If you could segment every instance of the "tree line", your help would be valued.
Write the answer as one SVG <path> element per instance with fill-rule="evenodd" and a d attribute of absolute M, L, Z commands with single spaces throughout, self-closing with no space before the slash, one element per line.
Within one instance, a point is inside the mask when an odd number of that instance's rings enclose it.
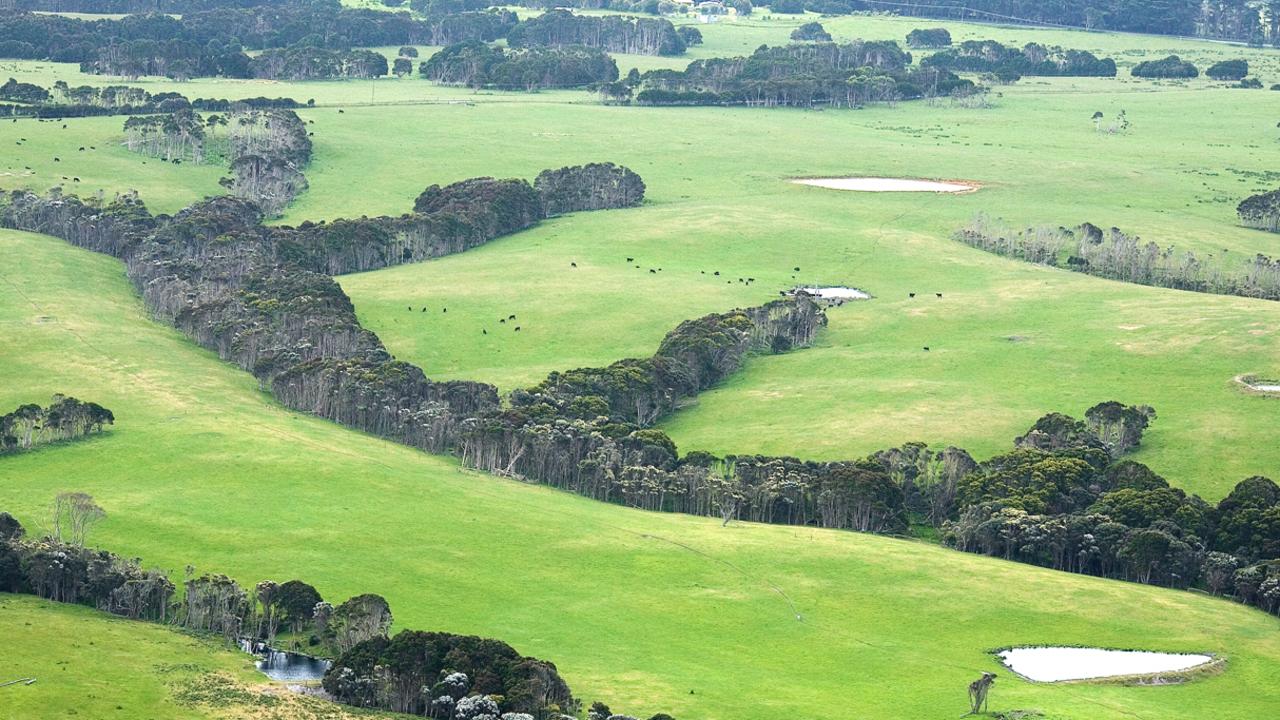
<path fill-rule="evenodd" d="M 1033 543 L 992 545 L 983 538 L 1005 538 L 998 524 L 1011 516 L 1066 523 L 1070 514 L 1092 518 L 1080 541 L 1095 541 L 1104 530 L 1114 543 L 1070 551 L 1095 553 L 1097 563 L 1074 561 L 1049 565 L 1183 587 L 1209 577 L 1208 562 L 1235 564 L 1242 580 L 1231 590 L 1250 602 L 1271 596 L 1251 591 L 1248 582 L 1267 583 L 1280 511 L 1270 499 L 1270 480 L 1250 479 L 1212 512 L 1200 501 L 1147 477 L 1149 469 L 1118 459 L 1138 444 L 1154 411 L 1108 402 L 1089 409 L 1083 422 L 1052 413 L 1017 440 L 1016 451 L 979 464 L 957 447 L 936 451 L 916 443 L 847 461 L 815 462 L 783 457 L 684 454 L 654 424 L 681 402 L 733 373 L 750 353 L 784 352 L 807 345 L 826 319 L 821 307 L 804 295 L 688 321 L 669 333 L 653 356 L 556 374 L 501 401 L 494 386 L 464 381 L 433 383 L 415 366 L 393 360 L 376 336 L 359 325 L 349 299 L 328 273 L 385 266 L 459 250 L 535 224 L 548 213 L 543 193 L 525 181 L 481 178 L 423 191 L 410 216 L 265 229 L 257 206 L 231 197 L 207 200 L 170 217 L 154 217 L 131 195 L 103 205 L 66 197 L 11 191 L 0 205 L 0 225 L 62 236 L 73 243 L 126 258 L 126 268 L 151 312 L 255 375 L 283 405 L 432 452 L 454 452 L 467 466 L 551 485 L 605 501 L 654 510 L 873 532 L 902 533 L 916 514 L 939 526 L 955 546 L 1027 560 Z M 624 168 L 612 184 L 593 178 L 601 169 L 576 168 L 552 173 L 558 185 L 579 175 L 594 188 L 626 187 Z M 634 190 L 616 191 L 611 207 L 637 202 Z M 585 206 L 596 190 L 575 195 Z"/>
<path fill-rule="evenodd" d="M 282 2 L 282 0 L 14 0 L 13 9 L 25 11 L 96 14 L 141 14 L 152 12 L 171 14 L 184 14 L 221 9 L 241 9 Z M 314 2 L 316 0 L 283 0 L 284 3 Z"/>
<path fill-rule="evenodd" d="M 1202 258 L 1190 251 L 1178 251 L 1174 246 L 1162 247 L 1153 242 L 1143 243 L 1139 237 L 1129 235 L 1114 227 L 1106 230 L 1087 222 L 1075 228 L 1041 226 L 1015 231 L 998 220 L 980 215 L 953 235 L 960 242 L 995 254 L 1125 282 L 1191 291 L 1274 300 L 1280 300 L 1280 260 L 1261 254 L 1242 259 L 1239 265 L 1228 265 L 1226 261 Z M 1251 204 L 1241 219 L 1254 218 Z"/>
<path fill-rule="evenodd" d="M 80 439 L 103 431 L 105 427 L 114 423 L 114 416 L 111 411 L 95 403 L 81 401 L 73 397 L 58 394 L 53 396 L 48 406 L 43 407 L 37 404 L 23 404 L 10 413 L 0 416 L 0 454 L 22 451 L 46 444 L 68 440 Z"/>
<path fill-rule="evenodd" d="M 443 84 L 530 91 L 545 88 L 588 87 L 616 81 L 619 77 L 615 60 L 601 49 L 582 46 L 536 47 L 509 49 L 491 46 L 477 39 L 445 47 L 420 65 L 420 74 L 425 78 Z"/>
<path fill-rule="evenodd" d="M 238 108 L 224 115 L 214 114 L 202 116 L 187 107 L 168 114 L 130 116 L 124 124 L 125 145 L 129 150 L 171 162 L 191 161 L 195 163 L 228 162 L 232 175 L 219 181 L 235 195 L 254 201 L 268 217 L 279 216 L 287 205 L 308 186 L 302 170 L 310 161 L 312 144 L 304 123 L 293 110 Z"/>
<path fill-rule="evenodd" d="M 669 20 L 664 19 L 623 17 L 614 15 L 602 16 L 590 16 L 578 15 L 564 9 L 554 9 L 520 23 L 509 32 L 507 39 L 510 47 L 550 46 L 555 47 L 573 45 L 595 47 L 610 52 L 650 55 L 680 55 L 687 49 L 684 40 Z"/>
<path fill-rule="evenodd" d="M 820 105 L 854 107 L 869 103 L 944 96 L 974 88 L 974 83 L 942 68 L 911 66 L 911 56 L 892 41 L 856 41 L 849 43 L 801 43 L 775 47 L 761 46 L 748 57 L 697 59 L 683 71 L 657 70 L 646 72 L 631 84 L 639 88 L 634 101 L 650 105 L 710 105 L 733 104 L 809 107 Z"/>
<path fill-rule="evenodd" d="M 405 215 L 302 225 L 296 228 L 262 226 L 262 208 L 252 202 L 226 196 L 203 201 L 171 217 L 152 215 L 135 195 L 122 195 L 106 203 L 53 193 L 44 197 L 16 190 L 0 198 L 0 225 L 51 233 L 75 244 L 123 258 L 130 276 L 149 310 L 257 377 L 283 404 L 439 453 L 454 447 L 462 420 L 499 406 L 494 387 L 470 382 L 432 383 L 416 367 L 393 360 L 376 336 L 359 325 L 350 302 L 330 274 L 366 270 L 458 252 L 538 223 L 546 214 L 540 193 L 526 181 L 481 179 L 426 189 L 416 204 L 417 212 Z M 633 205 L 641 199 L 624 169 L 614 167 L 621 176 L 612 206 Z M 566 212 L 611 204 L 592 192 L 578 196 L 585 206 L 565 204 L 574 196 L 557 194 L 557 211 Z M 581 170 L 599 191 L 598 167 Z M 562 185 L 574 171 L 566 169 L 557 175 Z"/>
<path fill-rule="evenodd" d="M 71 86 L 60 79 L 49 89 L 11 78 L 0 87 L 0 100 L 22 104 L 0 104 L 0 116 L 54 118 L 118 115 L 140 115 L 172 113 L 186 109 L 199 111 L 222 112 L 252 108 L 307 108 L 313 101 L 303 104 L 291 98 L 276 98 L 258 97 L 233 100 L 206 98 L 189 99 L 178 92 L 151 93 L 141 88 L 124 85 L 92 86 Z"/>
<path fill-rule="evenodd" d="M 0 18 L 0 57 L 79 63 L 82 72 L 130 77 L 163 76 L 181 80 L 209 76 L 295 80 L 321 78 L 360 78 L 384 76 L 389 71 L 382 55 L 357 48 L 390 45 L 448 45 L 471 41 L 488 42 L 506 37 L 511 48 L 582 46 L 608 51 L 647 54 L 679 54 L 685 50 L 684 38 L 667 19 L 582 16 L 556 10 L 520 23 L 513 11 L 498 9 L 478 11 L 445 5 L 439 12 L 420 19 L 407 13 L 342 8 L 337 2 L 298 3 L 237 8 L 228 7 L 176 16 L 154 13 L 111 20 L 81 20 L 63 16 L 19 12 Z M 264 51 L 250 56 L 249 50 Z"/>
<path fill-rule="evenodd" d="M 942 50 L 922 59 L 921 66 L 934 67 L 960 72 L 992 73 L 1005 82 L 1013 81 L 1022 76 L 1081 76 L 1114 77 L 1117 71 L 1115 61 L 1109 58 L 1100 59 L 1087 51 L 1068 49 L 1031 42 L 1021 48 L 1007 47 L 994 40 L 964 41 L 954 49 Z"/>
<path fill-rule="evenodd" d="M 1173 486 L 1145 466 L 1120 457 L 1138 443 L 1142 431 L 1155 414 L 1150 408 L 1125 406 L 1112 402 L 1090 408 L 1084 422 L 1055 412 L 1040 419 L 1027 434 L 1015 440 L 1015 449 L 979 464 L 945 492 L 954 496 L 954 511 L 941 526 L 943 542 L 959 549 L 1062 570 L 1179 588 L 1199 587 L 1216 595 L 1228 595 L 1271 613 L 1280 612 L 1280 510 L 1280 487 L 1265 477 L 1253 477 L 1238 483 L 1228 496 L 1214 506 Z"/>
<path fill-rule="evenodd" d="M 1259 44 L 1280 40 L 1280 8 L 1271 0 L 1114 0 L 895 0 L 890 8 L 875 0 L 776 0 L 770 7 L 775 12 L 801 12 L 805 10 L 831 15 L 858 12 L 882 12 L 889 10 L 899 15 L 944 19 L 1040 25 L 1061 25 L 1096 30 L 1111 30 L 1232 40 Z"/>

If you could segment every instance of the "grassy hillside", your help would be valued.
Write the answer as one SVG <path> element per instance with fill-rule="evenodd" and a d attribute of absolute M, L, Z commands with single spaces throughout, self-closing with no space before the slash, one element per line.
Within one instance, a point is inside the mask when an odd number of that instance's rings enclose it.
<path fill-rule="evenodd" d="M 35 684 L 0 687 L 0 718 L 7 720 L 38 720 L 77 716 L 93 718 L 224 718 L 235 710 L 244 719 L 264 717 L 270 700 L 264 700 L 250 687 L 263 685 L 263 676 L 254 670 L 248 655 L 227 651 L 211 643 L 155 625 L 114 618 L 86 608 L 49 603 L 32 597 L 0 594 L 0 634 L 4 639 L 4 652 L 0 654 L 0 683 L 34 676 Z M 216 690 L 216 702 L 194 701 Z"/>
<path fill-rule="evenodd" d="M 398 356 L 421 365 L 431 377 L 479 379 L 512 389 L 554 371 L 651 353 L 662 334 L 684 318 L 766 300 L 796 282 L 848 283 L 866 289 L 878 299 L 833 311 L 831 328 L 813 351 L 759 361 L 666 426 L 683 448 L 841 458 L 912 440 L 956 444 L 982 455 L 998 452 L 1044 411 L 1074 412 L 1106 399 L 1154 405 L 1161 414 L 1138 458 L 1188 489 L 1215 500 L 1246 475 L 1280 475 L 1280 447 L 1270 440 L 1276 402 L 1240 393 L 1231 378 L 1243 373 L 1279 374 L 1280 305 L 1122 285 L 1002 260 L 952 243 L 949 233 L 981 211 L 1017 224 L 1097 222 L 1230 264 L 1280 251 L 1280 236 L 1236 226 L 1235 203 L 1280 181 L 1268 159 L 1276 145 L 1280 92 L 1231 90 L 1207 80 L 1158 84 L 1126 77 L 1111 79 L 1028 79 L 1000 90 L 994 109 L 966 110 L 918 103 L 845 111 L 602 107 L 582 92 L 484 93 L 436 87 L 415 78 L 359 82 L 276 83 L 217 80 L 146 84 L 198 96 L 284 95 L 346 105 L 303 111 L 317 142 L 307 190 L 284 221 L 405 212 L 425 185 L 479 175 L 531 177 L 544 167 L 606 159 L 633 166 L 649 183 L 649 203 L 637 210 L 565 218 L 465 256 L 342 279 L 362 318 Z M 222 168 L 147 163 L 119 147 L 120 118 L 0 124 L 4 136 L 17 133 L 0 185 L 46 187 L 67 175 L 79 191 L 137 188 L 154 208 L 168 212 L 215 191 Z M 1202 63 L 1242 55 L 1267 84 L 1280 77 L 1274 52 L 1154 37 L 949 24 L 957 39 L 982 37 L 1063 44 L 1115 55 L 1124 64 L 1174 51 Z M 789 176 L 869 174 L 972 179 L 985 186 L 966 197 L 852 194 L 789 185 Z M 760 42 L 782 42 L 797 20 L 776 17 L 701 27 L 708 41 L 689 57 L 747 51 Z M 900 38 L 920 21 L 850 16 L 824 21 L 837 37 Z M 50 63 L 8 63 L 5 69 L 27 81 L 105 82 Z M 1112 117 L 1123 109 L 1134 124 L 1126 136 L 1099 135 L 1089 119 L 1096 110 Z M 520 313 L 519 337 L 495 320 Z"/>
<path fill-rule="evenodd" d="M 551 659 L 584 699 L 602 698 L 641 717 L 663 709 L 681 717 L 772 720 L 780 715 L 948 718 L 964 711 L 964 685 L 981 670 L 1000 670 L 988 649 L 1019 643 L 1058 643 L 1218 652 L 1230 657 L 1226 673 L 1181 687 L 1039 686 L 1003 674 L 992 697 L 992 709 L 1037 708 L 1054 718 L 1257 718 L 1279 706 L 1280 639 L 1273 616 L 1195 594 L 1063 574 L 883 537 L 775 526 L 721 525 L 710 519 L 642 513 L 457 469 L 454 463 L 286 412 L 257 391 L 251 379 L 146 318 L 115 261 L 43 236 L 3 231 L 0 294 L 0 365 L 9 381 L 0 386 L 0 406 L 39 400 L 58 390 L 102 403 L 117 413 L 117 426 L 102 436 L 6 459 L 0 467 L 0 503 L 34 528 L 54 493 L 72 488 L 92 493 L 110 514 L 92 541 L 160 567 L 226 571 L 243 580 L 305 578 L 332 600 L 371 590 L 388 596 L 399 627 L 437 628 L 502 637 L 524 653 Z M 14 622 L 3 634 L 32 646 L 47 626 Z"/>

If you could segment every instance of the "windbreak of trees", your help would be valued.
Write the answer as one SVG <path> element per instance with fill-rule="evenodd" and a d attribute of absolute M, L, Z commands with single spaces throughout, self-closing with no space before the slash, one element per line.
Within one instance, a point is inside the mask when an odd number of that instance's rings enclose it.
<path fill-rule="evenodd" d="M 592 163 L 585 165 L 542 171 L 535 180 L 534 189 L 539 194 L 544 212 L 548 217 L 565 213 L 637 206 L 644 200 L 645 184 L 639 175 L 627 168 L 610 163 Z"/>
<path fill-rule="evenodd" d="M 809 107 L 820 105 L 852 107 L 874 102 L 890 102 L 948 95 L 973 89 L 975 84 L 941 68 L 910 66 L 911 56 L 892 41 L 857 41 L 850 43 L 795 44 L 775 47 L 762 46 L 749 57 L 696 60 L 683 71 L 657 70 L 645 73 L 640 79 L 641 90 L 634 96 L 637 103 L 656 105 L 709 105 L 732 104 Z"/>
<path fill-rule="evenodd" d="M 1144 465 L 1119 458 L 1133 444 L 1110 445 L 1105 438 L 1130 437 L 1135 443 L 1152 411 L 1107 402 L 1090 410 L 1084 422 L 1057 413 L 1043 417 L 1017 444 L 1017 449 L 979 464 L 955 486 L 955 509 L 942 528 L 944 542 L 959 549 L 1062 570 L 1182 588 L 1200 587 L 1216 595 L 1224 594 L 1272 613 L 1280 612 L 1280 487 L 1265 477 L 1252 477 L 1241 482 L 1215 506 L 1170 485 Z"/>
<path fill-rule="evenodd" d="M 584 46 L 598 48 L 610 52 L 649 55 L 680 55 L 686 50 L 685 42 L 669 20 L 658 18 L 634 18 L 618 16 L 583 16 L 564 10 L 556 9 L 522 22 L 508 33 L 508 42 L 513 48 L 539 46 Z"/>
<path fill-rule="evenodd" d="M 0 197 L 0 225 L 61 236 L 74 244 L 119 256 L 149 310 L 257 377 L 282 404 L 428 451 L 456 453 L 470 467 L 541 482 L 601 500 L 655 510 L 874 532 L 904 532 L 913 514 L 941 528 L 945 541 L 959 548 L 1062 569 L 1178 587 L 1203 586 L 1275 612 L 1280 600 L 1280 488 L 1266 478 L 1248 478 L 1215 507 L 1171 487 L 1147 468 L 1122 458 L 1139 444 L 1155 413 L 1149 408 L 1106 401 L 1087 410 L 1083 422 L 1057 412 L 1043 417 L 1004 454 L 979 464 L 957 447 L 935 451 L 917 442 L 848 461 L 814 462 L 787 457 L 679 455 L 674 441 L 652 426 L 683 401 L 725 379 L 752 353 L 780 353 L 808 345 L 826 319 L 821 307 L 806 294 L 688 321 L 669 332 L 653 356 L 550 375 L 533 389 L 514 391 L 504 404 L 493 386 L 463 381 L 434 384 L 417 367 L 393 360 L 376 336 L 360 326 L 349 298 L 328 273 L 374 268 L 460 250 L 536 223 L 548 213 L 541 192 L 525 181 L 480 178 L 424 191 L 409 216 L 266 228 L 257 204 L 227 197 L 203 201 L 171 217 L 153 215 L 132 195 L 106 203 L 15 190 Z M 185 623 L 210 632 L 239 633 L 248 597 L 235 584 L 218 576 L 190 579 Z M 635 203 L 626 169 L 585 166 L 552 173 L 556 184 L 580 180 L 611 191 L 616 204 Z M 378 695 L 377 679 L 356 672 L 342 692 L 427 713 L 423 695 Z M 450 696 L 439 712 L 453 720 L 483 704 Z M 289 602 L 274 617 L 292 627 L 309 619 Z M 43 583 L 60 597 L 78 597 L 78 586 L 57 583 Z M 411 669 L 403 679 L 417 691 L 430 681 Z M 1103 244 L 1100 228 L 1081 227 L 1089 243 Z M 599 205 L 594 188 L 568 202 Z M 68 499 L 67 512 L 82 518 L 86 503 Z M 317 602 L 309 621 L 330 616 Z"/>
<path fill-rule="evenodd" d="M 1276 300 L 1280 300 L 1280 261 L 1258 253 L 1238 268 L 1227 267 L 1222 261 L 1203 259 L 1189 251 L 1178 251 L 1174 246 L 1162 247 L 1153 242 L 1144 242 L 1113 227 L 1108 231 L 1087 222 L 1075 228 L 1038 227 L 1014 231 L 999 221 L 979 216 L 953 236 L 961 242 L 995 254 L 1126 282 L 1200 292 Z M 1267 216 L 1261 209 L 1266 201 L 1259 201 L 1242 212 L 1242 219 L 1258 218 L 1257 223 L 1264 223 Z"/>
<path fill-rule="evenodd" d="M 425 30 L 427 34 L 420 40 L 421 44 L 444 46 L 475 40 L 490 42 L 505 37 L 518 22 L 518 16 L 511 10 L 491 9 L 483 12 L 460 12 L 452 14 L 432 15 L 425 19 Z"/>
<path fill-rule="evenodd" d="M 204 118 L 188 109 L 184 109 L 168 114 L 129 117 L 124 124 L 125 138 L 125 147 L 131 151 L 173 162 L 179 159 L 199 164 L 206 162 L 209 140 Z M 219 116 L 210 116 L 209 131 L 216 130 Z"/>
<path fill-rule="evenodd" d="M 368 79 L 388 75 L 388 61 L 382 54 L 370 50 L 358 49 L 334 50 L 309 46 L 293 46 L 288 48 L 266 50 L 250 60 L 248 69 L 249 75 L 254 78 L 280 80 L 304 80 L 346 78 Z"/>
<path fill-rule="evenodd" d="M 476 40 L 446 47 L 420 65 L 420 74 L 425 78 L 444 84 L 531 91 L 543 88 L 589 87 L 614 82 L 619 78 L 616 61 L 601 49 L 582 46 L 536 47 L 507 50 Z"/>
<path fill-rule="evenodd" d="M 1115 61 L 1109 58 L 1100 59 L 1088 52 L 1028 42 L 1023 48 L 1006 47 L 995 40 L 965 41 L 954 49 L 940 51 L 924 58 L 921 62 L 922 66 L 943 68 L 959 72 L 977 72 L 992 73 L 1003 79 L 1011 80 L 1021 76 L 1085 76 L 1114 77 L 1117 71 Z"/>
<path fill-rule="evenodd" d="M 45 407 L 35 404 L 26 404 L 7 414 L 0 416 L 0 454 L 22 451 L 41 445 L 68 440 L 80 439 L 102 431 L 105 427 L 114 423 L 114 416 L 111 411 L 95 403 L 81 401 L 73 397 L 54 395 L 49 405 Z"/>
<path fill-rule="evenodd" d="M 122 85 L 96 86 L 70 86 L 64 81 L 58 80 L 49 90 L 34 84 L 22 83 L 11 78 L 4 85 L 0 85 L 0 101 L 10 101 L 24 104 L 0 104 L 0 116 L 28 116 L 44 118 L 58 118 L 115 115 L 143 115 L 169 113 L 190 110 L 222 112 L 252 108 L 299 108 L 307 106 L 291 98 L 273 98 L 259 97 L 234 100 L 197 98 L 193 101 L 176 92 L 150 93 L 141 88 Z"/>
<path fill-rule="evenodd" d="M 302 170 L 310 161 L 312 144 L 304 123 L 292 110 L 239 108 L 225 115 L 211 114 L 205 117 L 185 108 L 170 114 L 130 117 L 124 124 L 126 146 L 129 150 L 173 162 L 189 161 L 200 164 L 211 162 L 229 162 L 232 176 L 221 181 L 235 196 L 253 200 L 269 218 L 278 216 L 290 201 L 308 187 Z"/>
<path fill-rule="evenodd" d="M 545 215 L 540 193 L 524 180 L 478 179 L 441 188 L 427 188 L 412 214 L 285 227 L 264 227 L 258 203 L 230 197 L 212 198 L 172 216 L 153 216 L 135 195 L 122 195 L 107 203 L 53 193 L 43 197 L 20 191 L 0 195 L 0 225 L 58 235 L 79 246 L 119 256 L 149 310 L 254 375 L 282 404 L 433 452 L 457 448 L 463 422 L 499 407 L 497 392 L 492 386 L 468 382 L 432 383 L 416 367 L 393 360 L 377 337 L 360 326 L 350 301 L 330 274 L 372 269 L 458 252 L 538 223 Z M 616 193 L 618 203 L 634 204 L 633 190 Z M 595 183 L 596 171 L 581 171 Z"/>
<path fill-rule="evenodd" d="M 240 110 L 219 119 L 219 126 L 225 121 L 232 177 L 223 183 L 236 196 L 254 201 L 269 218 L 279 216 L 290 202 L 309 186 L 301 170 L 310 163 L 312 144 L 305 124 L 294 111 L 282 109 Z"/>

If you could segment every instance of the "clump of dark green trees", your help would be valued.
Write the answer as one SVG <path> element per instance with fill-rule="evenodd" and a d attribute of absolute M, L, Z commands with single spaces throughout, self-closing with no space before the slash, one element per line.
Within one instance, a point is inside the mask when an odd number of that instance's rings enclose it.
<path fill-rule="evenodd" d="M 0 454 L 27 450 L 40 445 L 69 440 L 80 439 L 103 431 L 105 427 L 113 424 L 115 418 L 111 411 L 95 403 L 81 401 L 73 397 L 54 395 L 49 405 L 45 407 L 35 404 L 26 404 L 7 414 L 0 416 Z"/>
<path fill-rule="evenodd" d="M 1158 79 L 1187 79 L 1199 77 L 1199 70 L 1194 64 L 1188 61 L 1184 61 L 1176 55 L 1171 55 L 1161 59 L 1145 61 L 1135 64 L 1130 73 L 1135 77 Z"/>

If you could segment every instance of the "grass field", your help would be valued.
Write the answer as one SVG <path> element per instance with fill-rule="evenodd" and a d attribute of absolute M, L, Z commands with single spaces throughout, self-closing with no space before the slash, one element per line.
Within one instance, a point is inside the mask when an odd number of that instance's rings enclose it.
<path fill-rule="evenodd" d="M 0 655 L 0 682 L 35 677 L 35 684 L 0 687 L 0 718 L 11 720 L 81 716 L 91 718 L 214 718 L 222 715 L 210 707 L 177 702 L 173 690 L 206 672 L 220 672 L 241 683 L 261 684 L 262 676 L 255 671 L 247 655 L 225 651 L 210 643 L 159 626 L 113 618 L 86 608 L 41 601 L 34 597 L 0 594 L 0 634 L 4 639 L 4 650 Z"/>
<path fill-rule="evenodd" d="M 767 299 L 796 281 L 852 283 L 878 299 L 833 311 L 831 329 L 814 350 L 760 361 L 671 420 L 667 428 L 683 448 L 841 458 L 912 440 L 961 445 L 983 456 L 1001 450 L 1044 411 L 1078 412 L 1104 398 L 1154 405 L 1161 415 L 1139 457 L 1185 488 L 1215 499 L 1248 474 L 1280 474 L 1280 447 L 1270 440 L 1276 402 L 1240 393 L 1230 380 L 1240 373 L 1276 374 L 1280 305 L 1121 285 L 1018 264 L 955 245 L 947 236 L 979 211 L 1018 224 L 1073 224 L 1086 220 L 1230 262 L 1280 251 L 1278 236 L 1235 226 L 1234 207 L 1240 198 L 1276 184 L 1268 154 L 1276 147 L 1280 93 L 1226 89 L 1207 81 L 1159 84 L 1123 77 L 1116 79 L 1030 79 L 1002 89 L 992 110 L 966 110 L 916 103 L 841 112 L 602 107 L 580 92 L 484 93 L 437 87 L 413 78 L 367 82 L 270 83 L 216 80 L 151 84 L 195 96 L 285 95 L 347 105 L 304 111 L 317 140 L 307 191 L 284 221 L 405 211 L 425 185 L 479 175 L 531 177 L 546 166 L 607 159 L 634 167 L 649 183 L 649 202 L 639 210 L 564 218 L 465 256 L 342 279 L 362 318 L 399 357 L 421 364 L 431 377 L 480 379 L 509 388 L 533 383 L 548 372 L 650 353 L 665 331 L 687 317 Z M 43 187 L 64 175 L 80 177 L 82 190 L 136 188 L 157 210 L 172 211 L 217 189 L 221 168 L 147 165 L 118 146 L 119 118 L 0 124 L 28 139 L 8 161 L 12 173 L 30 166 L 37 175 L 0 177 L 1 184 Z M 1154 37 L 950 24 L 957 39 L 992 36 L 1010 42 L 1040 41 L 1094 49 L 1127 61 L 1174 51 L 1200 61 L 1245 55 L 1265 80 L 1280 79 L 1274 52 Z M 962 197 L 852 195 L 789 185 L 788 176 L 871 174 L 971 179 L 985 184 L 983 191 Z M 690 56 L 747 51 L 759 42 L 782 42 L 797 20 L 773 17 L 702 27 L 708 41 Z M 826 19 L 838 37 L 895 38 L 920 23 L 881 16 Z M 1123 108 L 1135 125 L 1126 136 L 1098 135 L 1089 119 L 1095 109 L 1112 116 Z M 12 62 L 20 78 L 48 83 L 74 67 Z M 523 309 L 521 337 L 496 332 L 496 318 Z M 450 314 L 409 314 L 406 306 L 450 307 Z M 751 287 L 722 280 L 755 277 Z M 908 303 L 913 290 L 929 300 Z"/>
<path fill-rule="evenodd" d="M 1255 718 L 1280 705 L 1280 690 L 1270 680 L 1280 668 L 1280 637 L 1273 618 L 1245 607 L 1192 594 L 1058 573 L 883 537 L 772 526 L 722 526 L 715 520 L 628 510 L 541 488 L 461 471 L 454 463 L 282 410 L 257 390 L 250 378 L 145 317 L 115 261 L 43 236 L 2 232 L 0 252 L 7 260 L 0 295 L 0 363 L 10 381 L 0 387 L 0 404 L 10 406 L 61 391 L 102 402 L 116 413 L 118 425 L 102 437 L 5 459 L 0 501 L 34 529 L 53 493 L 71 488 L 92 493 L 110 514 L 93 541 L 176 572 L 190 562 L 200 570 L 226 571 L 243 580 L 305 578 L 333 600 L 373 590 L 389 598 L 399 627 L 437 628 L 502 637 L 526 653 L 552 659 L 583 698 L 603 698 L 642 717 L 663 709 L 679 717 L 769 719 L 784 713 L 806 717 L 949 717 L 964 710 L 963 686 L 979 670 L 998 670 L 987 650 L 1014 643 L 1059 643 L 1220 652 L 1231 658 L 1227 673 L 1182 687 L 1038 686 L 1004 676 L 993 697 L 994 709 L 1037 708 L 1056 718 L 1195 718 L 1213 710 L 1225 718 Z"/>
<path fill-rule="evenodd" d="M 533 177 L 540 169 L 599 159 L 630 165 L 649 185 L 643 208 L 568 216 L 457 257 L 341 278 L 364 324 L 433 378 L 486 380 L 507 389 L 533 383 L 550 371 L 651 354 L 664 333 L 686 318 L 765 301 L 796 283 L 843 283 L 867 289 L 876 299 L 837 308 L 814 349 L 749 361 L 745 370 L 665 423 L 682 448 L 840 459 L 911 440 L 962 445 L 981 457 L 1005 449 L 1043 412 L 1079 412 L 1102 399 L 1154 405 L 1160 414 L 1136 457 L 1181 486 L 1215 500 L 1248 474 L 1280 475 L 1274 429 L 1280 400 L 1242 394 L 1231 380 L 1241 373 L 1280 376 L 1280 304 L 1132 286 L 1004 260 L 950 241 L 950 232 L 981 211 L 1021 224 L 1094 222 L 1223 259 L 1280 253 L 1280 237 L 1236 226 L 1233 208 L 1242 196 L 1273 187 L 1280 93 L 1131 80 L 1031 79 L 1001 89 L 991 110 L 966 110 L 916 103 L 854 111 L 604 108 L 583 92 L 477 93 L 406 80 L 298 83 L 142 80 L 142 86 L 200 97 L 290 96 L 319 106 L 300 112 L 316 135 L 309 185 L 282 222 L 407 211 L 425 185 L 479 175 Z M 1225 653 L 1227 672 L 1182 687 L 1038 686 L 1001 673 L 991 709 L 1036 708 L 1051 718 L 1264 718 L 1280 709 L 1280 637 L 1274 617 L 1201 595 L 1061 574 L 902 540 L 637 512 L 461 470 L 456 464 L 281 409 L 244 374 L 146 317 L 116 261 L 41 236 L 0 230 L 0 409 L 65 392 L 112 408 L 119 422 L 107 435 L 0 461 L 0 505 L 33 527 L 59 490 L 90 491 L 110 514 L 93 541 L 179 573 L 187 563 L 249 582 L 305 578 L 331 600 L 373 591 L 389 598 L 398 626 L 499 636 L 523 652 L 553 660 L 579 696 L 643 718 L 662 710 L 682 718 L 957 717 L 965 708 L 964 685 L 981 670 L 1001 671 L 987 650 L 1013 644 L 1074 644 Z M 218 190 L 222 168 L 147 162 L 120 147 L 122 118 L 0 122 L 0 186 L 45 188 L 58 183 L 82 193 L 136 188 L 153 209 L 169 213 Z M 1124 64 L 1174 51 L 1197 62 L 1246 55 L 1266 83 L 1280 81 L 1277 53 L 1162 38 L 947 24 L 957 39 L 1034 40 L 1108 52 Z M 667 67 L 783 41 L 800 19 L 764 18 L 700 27 L 708 41 L 684 58 L 619 58 L 619 66 Z M 971 179 L 985 187 L 964 196 L 850 194 L 790 184 L 792 176 L 849 174 Z M 5 597 L 0 638 L 18 638 L 22 658 L 40 654 L 52 630 L 71 638 L 107 620 Z M 899 38 L 928 21 L 857 17 L 822 20 L 838 38 Z M 31 82 L 109 83 L 63 64 L 2 62 L 0 74 Z M 140 681 L 125 693 L 163 717 L 201 717 L 168 704 L 158 683 Z M 1088 117 L 1126 110 L 1135 128 L 1125 136 L 1098 135 Z M 517 312 L 519 336 L 495 320 Z"/>

